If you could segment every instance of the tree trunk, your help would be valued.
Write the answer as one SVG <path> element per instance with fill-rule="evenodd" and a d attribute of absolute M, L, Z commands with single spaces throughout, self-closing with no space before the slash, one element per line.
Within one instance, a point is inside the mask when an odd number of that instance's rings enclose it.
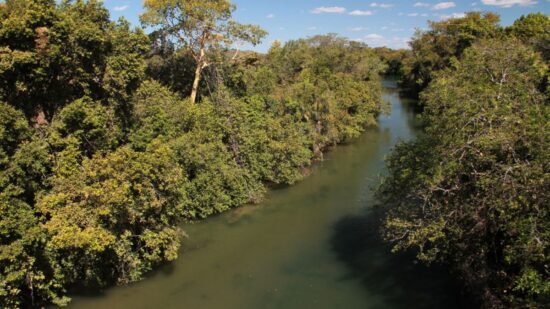
<path fill-rule="evenodd" d="M 32 119 L 32 124 L 35 129 L 39 128 L 44 125 L 46 125 L 49 123 L 46 114 L 43 109 L 40 109 Z"/>
<path fill-rule="evenodd" d="M 192 87 L 191 98 L 191 102 L 194 103 L 196 102 L 197 93 L 202 71 L 202 63 L 198 63 L 197 66 L 195 73 L 194 81 Z"/>
<path fill-rule="evenodd" d="M 205 52 L 204 47 L 201 47 L 200 52 L 197 58 L 196 59 L 197 63 L 197 67 L 196 67 L 194 79 L 192 87 L 191 98 L 191 102 L 194 103 L 196 102 L 197 92 L 198 94 L 198 89 L 202 71 L 204 69 L 205 65 Z"/>

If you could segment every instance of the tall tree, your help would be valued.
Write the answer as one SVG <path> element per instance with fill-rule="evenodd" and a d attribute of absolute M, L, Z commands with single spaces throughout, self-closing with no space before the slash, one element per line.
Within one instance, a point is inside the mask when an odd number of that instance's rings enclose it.
<path fill-rule="evenodd" d="M 227 0 L 144 0 L 145 13 L 141 15 L 141 20 L 144 26 L 155 27 L 160 35 L 173 42 L 177 48 L 187 49 L 192 55 L 196 63 L 195 71 L 191 94 L 191 101 L 195 103 L 202 72 L 210 63 L 206 54 L 210 48 L 222 45 L 230 46 L 236 43 L 239 45 L 246 41 L 256 46 L 267 33 L 258 26 L 241 24 L 232 20 L 232 14 L 236 7 Z M 238 47 L 234 57 L 238 54 Z"/>

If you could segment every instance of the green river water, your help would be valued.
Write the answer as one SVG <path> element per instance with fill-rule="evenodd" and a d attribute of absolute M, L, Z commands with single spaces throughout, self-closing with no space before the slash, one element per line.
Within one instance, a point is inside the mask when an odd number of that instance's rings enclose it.
<path fill-rule="evenodd" d="M 126 287 L 116 287 L 93 295 L 75 296 L 69 308 L 80 309 L 115 308 L 119 309 L 172 308 L 212 309 L 299 308 L 463 308 L 468 307 L 457 286 L 446 272 L 436 267 L 428 268 L 413 262 L 410 256 L 390 254 L 389 247 L 379 239 L 377 224 L 378 220 L 373 210 L 373 190 L 379 182 L 379 176 L 384 170 L 384 157 L 396 142 L 413 138 L 418 131 L 413 113 L 406 101 L 399 97 L 398 89 L 394 81 L 387 79 L 384 83 L 384 99 L 391 103 L 392 109 L 390 116 L 381 116 L 379 128 L 370 130 L 351 144 L 336 147 L 325 157 L 325 161 L 316 165 L 311 175 L 297 185 L 271 191 L 261 205 L 247 206 L 184 228 L 189 236 L 185 241 L 178 260 L 154 272 L 143 281 Z"/>

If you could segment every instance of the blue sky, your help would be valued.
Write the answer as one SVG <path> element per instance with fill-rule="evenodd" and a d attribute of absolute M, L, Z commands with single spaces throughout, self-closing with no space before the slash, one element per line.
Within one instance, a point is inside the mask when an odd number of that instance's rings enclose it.
<path fill-rule="evenodd" d="M 362 41 L 372 46 L 388 46 L 394 48 L 407 48 L 407 42 L 417 28 L 425 29 L 428 20 L 440 20 L 460 15 L 466 12 L 474 10 L 495 12 L 501 15 L 502 25 L 509 25 L 520 16 L 533 12 L 542 12 L 550 15 L 550 0 L 462 0 L 458 1 L 408 0 L 385 0 L 377 1 L 355 0 L 232 0 L 238 7 L 233 17 L 240 22 L 258 24 L 268 31 L 269 35 L 256 50 L 265 52 L 274 40 L 284 41 L 318 34 L 337 33 L 350 39 Z M 104 0 L 105 6 L 110 9 L 113 19 L 123 16 L 135 25 L 139 25 L 138 17 L 142 10 L 142 0 Z"/>

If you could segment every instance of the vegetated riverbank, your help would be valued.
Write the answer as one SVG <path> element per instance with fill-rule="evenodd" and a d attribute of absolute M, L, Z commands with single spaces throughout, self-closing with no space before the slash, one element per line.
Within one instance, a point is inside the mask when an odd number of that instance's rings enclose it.
<path fill-rule="evenodd" d="M 379 190 L 379 195 L 388 212 L 384 226 L 385 238 L 393 243 L 395 250 L 416 250 L 418 259 L 423 262 L 444 261 L 453 267 L 473 294 L 477 295 L 486 308 L 543 308 L 550 302 L 550 207 L 549 133 L 550 113 L 549 60 L 550 20 L 544 12 L 521 17 L 508 27 L 501 27 L 497 14 L 472 12 L 463 17 L 430 23 L 428 29 L 417 34 L 411 43 L 412 50 L 402 61 L 402 83 L 420 94 L 427 134 L 415 141 L 399 145 L 388 158 L 389 176 Z"/>
<path fill-rule="evenodd" d="M 179 259 L 151 274 L 146 280 L 124 287 L 117 287 L 89 296 L 74 296 L 70 308 L 80 309 L 109 307 L 124 308 L 256 308 L 301 308 L 315 306 L 319 308 L 409 308 L 414 305 L 420 308 L 467 308 L 468 302 L 446 270 L 438 267 L 427 267 L 413 262 L 408 256 L 391 254 L 389 245 L 380 239 L 378 218 L 375 213 L 373 190 L 379 183 L 379 174 L 385 171 L 384 157 L 398 140 L 413 140 L 418 132 L 418 124 L 408 101 L 400 98 L 394 80 L 384 80 L 384 99 L 392 104 L 391 114 L 380 117 L 378 127 L 369 130 L 354 142 L 335 147 L 325 156 L 325 160 L 314 165 L 311 176 L 292 186 L 271 191 L 260 205 L 245 206 L 191 225 L 183 225 L 190 238 L 183 243 Z"/>
<path fill-rule="evenodd" d="M 149 271 L 177 258 L 183 237 L 181 222 L 203 219 L 263 198 L 268 184 L 291 185 L 302 179 L 302 170 L 321 157 L 326 148 L 360 137 L 366 128 L 375 125 L 382 109 L 379 74 L 384 65 L 368 46 L 333 35 L 320 36 L 284 43 L 275 42 L 266 54 L 250 52 L 238 53 L 230 47 L 235 40 L 258 42 L 266 32 L 253 25 L 241 25 L 230 18 L 234 8 L 228 1 L 178 1 L 186 10 L 175 9 L 181 20 L 200 15 L 207 6 L 209 23 L 177 24 L 183 27 L 200 27 L 190 32 L 172 28 L 145 34 L 143 29 L 131 27 L 125 20 L 111 21 L 108 11 L 100 1 L 23 1 L 0 2 L 0 247 L 0 307 L 38 307 L 50 304 L 64 305 L 69 302 L 68 291 L 76 287 L 92 290 L 139 281 Z M 171 1 L 145 1 L 145 25 L 163 21 L 158 16 L 172 11 Z M 189 33 L 204 32 L 201 46 L 173 41 L 172 31 L 178 31 L 182 40 L 190 40 Z"/>

